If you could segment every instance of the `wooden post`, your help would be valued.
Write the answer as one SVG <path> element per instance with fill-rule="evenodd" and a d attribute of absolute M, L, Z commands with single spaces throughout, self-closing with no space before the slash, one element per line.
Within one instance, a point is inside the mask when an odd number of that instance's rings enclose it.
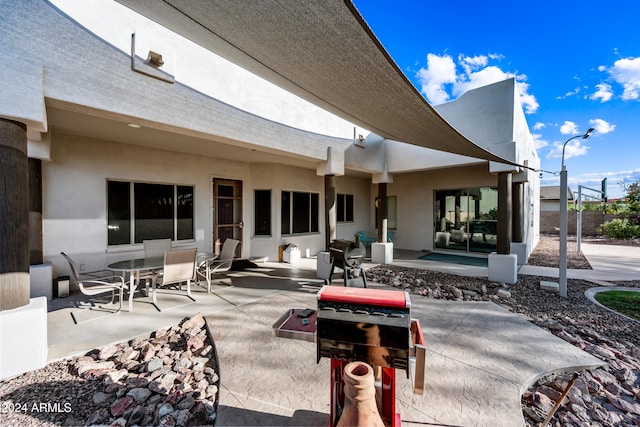
<path fill-rule="evenodd" d="M 512 199 L 513 203 L 512 214 L 512 224 L 513 242 L 518 243 L 523 243 L 524 239 L 523 220 L 524 216 L 523 203 L 523 189 L 524 183 L 520 182 L 512 183 Z"/>
<path fill-rule="evenodd" d="M 29 224 L 30 236 L 29 240 L 30 256 L 29 261 L 31 265 L 43 264 L 43 250 L 42 227 L 42 160 L 33 158 L 28 158 L 28 165 L 29 191 Z"/>
<path fill-rule="evenodd" d="M 497 242 L 497 246 L 496 250 L 498 254 L 506 255 L 510 254 L 510 249 L 512 238 L 512 180 L 512 176 L 511 172 L 500 172 L 498 175 L 498 199 Z"/>
<path fill-rule="evenodd" d="M 378 194 L 377 198 L 378 202 L 377 207 L 377 216 L 376 220 L 377 236 L 377 242 L 386 242 L 386 227 L 383 227 L 383 221 L 387 219 L 388 215 L 387 190 L 387 183 L 378 183 Z"/>
<path fill-rule="evenodd" d="M 29 249 L 29 202 L 28 167 L 26 125 L 10 120 L 0 118 L 0 189 L 0 256 L 0 311 L 8 310 L 28 305 L 30 301 Z"/>
<path fill-rule="evenodd" d="M 328 252 L 330 243 L 337 238 L 337 213 L 336 198 L 335 175 L 325 175 L 324 179 L 325 187 L 325 248 Z"/>

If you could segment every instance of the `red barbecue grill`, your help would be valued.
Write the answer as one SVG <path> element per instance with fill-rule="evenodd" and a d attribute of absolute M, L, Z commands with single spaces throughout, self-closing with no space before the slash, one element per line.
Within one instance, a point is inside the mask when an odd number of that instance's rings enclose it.
<path fill-rule="evenodd" d="M 317 362 L 322 357 L 331 358 L 331 403 L 330 426 L 335 426 L 339 419 L 344 405 L 343 381 L 342 377 L 344 368 L 348 363 L 355 361 L 366 362 L 372 366 L 376 375 L 376 392 L 379 398 L 379 412 L 386 426 L 401 426 L 400 417 L 395 408 L 395 369 L 403 369 L 414 384 L 414 393 L 422 394 L 424 386 L 425 346 L 419 321 L 410 317 L 410 302 L 408 294 L 404 291 L 363 288 L 353 288 L 333 286 L 324 286 L 318 293 L 317 327 L 316 331 L 317 351 Z"/>

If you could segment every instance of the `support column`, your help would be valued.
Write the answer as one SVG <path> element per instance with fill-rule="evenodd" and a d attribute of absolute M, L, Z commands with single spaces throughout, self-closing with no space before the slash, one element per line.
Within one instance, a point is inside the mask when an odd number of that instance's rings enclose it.
<path fill-rule="evenodd" d="M 377 230 L 377 242 L 385 243 L 387 236 L 382 233 L 387 231 L 383 229 L 383 221 L 388 218 L 387 188 L 387 183 L 378 183 L 377 210 L 376 226 Z"/>
<path fill-rule="evenodd" d="M 488 277 L 490 281 L 514 284 L 517 282 L 517 255 L 510 253 L 512 237 L 512 172 L 499 172 L 498 177 L 498 201 L 497 224 L 497 253 L 490 253 L 488 261 Z"/>
<path fill-rule="evenodd" d="M 0 195 L 0 311 L 9 310 L 30 304 L 29 243 L 29 191 L 26 125 L 15 121 L 0 118 L 0 187 L 2 191 Z"/>
<path fill-rule="evenodd" d="M 497 239 L 497 254 L 510 254 L 510 247 L 512 239 L 512 176 L 511 172 L 500 172 L 498 176 L 498 204 Z"/>
<path fill-rule="evenodd" d="M 324 175 L 325 197 L 325 248 L 328 252 L 330 243 L 337 238 L 337 217 L 336 194 L 335 175 Z"/>
<path fill-rule="evenodd" d="M 29 228 L 30 232 L 29 241 L 30 257 L 29 261 L 30 265 L 43 264 L 43 250 L 42 227 L 42 160 L 33 158 L 28 158 L 28 165 L 29 189 Z"/>
<path fill-rule="evenodd" d="M 513 242 L 518 243 L 523 243 L 524 239 L 523 218 L 524 218 L 523 191 L 524 183 L 520 182 L 512 183 L 512 224 Z"/>

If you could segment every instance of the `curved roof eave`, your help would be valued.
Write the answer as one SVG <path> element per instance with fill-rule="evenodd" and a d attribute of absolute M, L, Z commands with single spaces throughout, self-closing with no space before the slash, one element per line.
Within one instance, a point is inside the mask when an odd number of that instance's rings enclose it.
<path fill-rule="evenodd" d="M 116 0 L 124 5 L 260 76 L 337 115 L 387 138 L 437 150 L 509 164 L 514 163 L 480 147 L 459 133 L 429 105 L 406 77 L 380 43 L 350 0 L 310 0 L 302 2 L 283 0 L 264 2 L 246 2 L 234 0 L 219 0 L 204 2 L 196 0 Z"/>

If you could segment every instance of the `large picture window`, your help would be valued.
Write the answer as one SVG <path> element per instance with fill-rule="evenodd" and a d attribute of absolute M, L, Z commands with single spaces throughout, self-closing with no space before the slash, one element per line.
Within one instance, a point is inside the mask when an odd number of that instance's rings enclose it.
<path fill-rule="evenodd" d="M 107 181 L 108 245 L 115 245 L 141 243 L 145 240 L 167 238 L 174 240 L 188 240 L 194 238 L 194 186 L 188 186 L 165 184 L 139 183 L 116 181 Z"/>
<path fill-rule="evenodd" d="M 337 222 L 354 222 L 354 196 L 350 194 L 337 194 Z"/>
<path fill-rule="evenodd" d="M 282 195 L 281 204 L 282 208 L 281 221 L 282 234 L 298 234 L 315 232 L 319 232 L 319 195 L 316 193 L 282 191 Z"/>

